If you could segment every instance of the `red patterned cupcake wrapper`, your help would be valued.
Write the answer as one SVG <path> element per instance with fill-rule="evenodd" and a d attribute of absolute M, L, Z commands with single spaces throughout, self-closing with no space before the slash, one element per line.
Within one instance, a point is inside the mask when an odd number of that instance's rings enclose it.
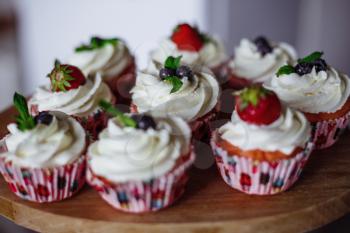
<path fill-rule="evenodd" d="M 2 174 L 10 189 L 14 194 L 21 198 L 29 201 L 42 203 L 59 201 L 70 197 L 79 191 L 85 183 L 86 157 L 83 156 L 71 164 L 59 167 L 42 169 L 38 168 L 27 168 L 15 166 L 12 162 L 5 161 L 5 158 L 0 158 L 0 173 Z M 7 150 L 4 142 L 2 140 L 0 147 L 0 151 L 4 152 Z"/>
<path fill-rule="evenodd" d="M 259 195 L 271 195 L 280 193 L 290 188 L 298 179 L 313 149 L 313 143 L 309 142 L 304 150 L 292 158 L 272 162 L 264 161 L 254 161 L 253 159 L 235 155 L 228 155 L 228 153 L 216 144 L 215 140 L 211 139 L 211 144 L 216 161 L 217 166 L 224 181 L 233 188 L 248 194 Z"/>
<path fill-rule="evenodd" d="M 103 129 L 107 127 L 109 117 L 107 113 L 104 112 L 99 110 L 99 111 L 87 117 L 74 117 L 82 126 L 85 130 L 87 134 L 89 141 L 93 141 L 97 140 L 99 134 Z"/>
<path fill-rule="evenodd" d="M 87 170 L 87 181 L 100 195 L 105 201 L 115 208 L 125 212 L 136 213 L 140 213 L 160 210 L 172 204 L 183 194 L 188 178 L 188 171 L 194 161 L 195 155 L 192 151 L 189 158 L 173 170 L 170 172 L 158 178 L 153 179 L 147 182 L 143 181 L 134 181 L 119 183 L 111 183 L 102 178 L 95 175 L 89 166 Z"/>
<path fill-rule="evenodd" d="M 340 136 L 346 129 L 350 122 L 350 112 L 348 112 L 345 116 L 332 120 L 316 122 L 317 123 L 312 123 L 313 132 L 312 133 L 313 137 L 313 141 L 315 145 L 315 149 L 322 149 L 327 148 L 331 146 L 335 143 L 336 143 Z"/>

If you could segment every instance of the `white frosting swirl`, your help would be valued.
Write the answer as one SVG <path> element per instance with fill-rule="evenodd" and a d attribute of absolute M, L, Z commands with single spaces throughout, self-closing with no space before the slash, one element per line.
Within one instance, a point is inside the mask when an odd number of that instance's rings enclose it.
<path fill-rule="evenodd" d="M 49 85 L 37 88 L 36 92 L 33 96 L 29 101 L 29 106 L 37 105 L 39 111 L 60 111 L 70 115 L 81 117 L 85 117 L 90 115 L 96 112 L 99 108 L 98 104 L 101 99 L 108 101 L 112 101 L 112 95 L 110 90 L 106 84 L 102 82 L 101 77 L 98 72 L 95 77 L 88 77 L 84 85 L 80 86 L 76 89 L 69 90 L 65 92 L 52 92 Z"/>
<path fill-rule="evenodd" d="M 289 108 L 285 108 L 282 114 L 276 121 L 269 125 L 261 126 L 247 123 L 240 119 L 237 113 L 233 112 L 231 121 L 219 128 L 219 133 L 221 137 L 229 142 L 233 145 L 245 150 L 255 150 L 272 151 L 270 152 L 279 151 L 287 155 L 291 154 L 295 148 L 299 147 L 303 148 L 310 138 L 311 131 L 311 127 L 304 115 L 300 112 L 293 110 Z"/>
<path fill-rule="evenodd" d="M 85 75 L 91 74 L 98 72 L 104 77 L 102 78 L 115 77 L 121 74 L 131 63 L 133 59 L 128 48 L 124 42 L 119 39 L 116 44 L 117 45 L 107 44 L 100 48 L 88 51 L 84 51 L 76 52 L 68 59 L 67 63 L 76 66 L 80 68 Z"/>
<path fill-rule="evenodd" d="M 53 119 L 49 125 L 41 124 L 37 124 L 34 129 L 25 131 L 23 132 L 18 129 L 16 124 L 13 123 L 8 125 L 8 129 L 10 133 L 5 139 L 5 143 L 8 151 L 0 154 L 0 156 L 5 158 L 6 161 L 11 161 L 18 166 L 32 168 L 49 168 L 61 166 L 74 162 L 84 151 L 86 144 L 86 137 L 84 129 L 81 126 L 76 120 L 62 113 L 56 112 L 51 112 Z"/>
<path fill-rule="evenodd" d="M 128 127 L 123 127 L 118 123 L 116 119 L 110 119 L 108 123 L 108 127 L 100 133 L 99 140 L 90 145 L 88 151 L 89 163 L 94 173 L 107 179 L 114 182 L 139 181 L 147 181 L 153 178 L 156 178 L 172 170 L 176 164 L 178 159 L 186 155 L 190 152 L 190 146 L 191 130 L 185 121 L 177 117 L 171 117 L 169 118 L 155 118 L 156 124 L 156 129 L 150 128 L 145 131 L 144 130 Z"/>
<path fill-rule="evenodd" d="M 289 45 L 285 43 L 272 44 L 273 49 L 271 53 L 266 54 L 263 57 L 254 43 L 247 39 L 242 39 L 239 46 L 235 48 L 235 55 L 234 59 L 230 61 L 229 66 L 232 73 L 236 76 L 250 80 L 253 82 L 257 82 L 262 83 L 272 78 L 272 77 L 280 67 L 286 63 L 290 63 L 297 59 L 295 50 Z"/>
<path fill-rule="evenodd" d="M 292 73 L 288 75 L 283 75 L 279 77 L 275 75 L 270 82 L 265 84 L 265 87 L 275 92 L 283 102 L 287 103 L 289 106 L 304 112 L 311 113 L 322 113 L 320 112 L 331 113 L 341 109 L 349 97 L 350 91 L 350 83 L 349 78 L 347 75 L 337 72 L 334 68 L 330 67 L 327 71 L 321 71 L 317 73 L 314 67 L 311 73 L 300 76 L 296 73 Z"/>
<path fill-rule="evenodd" d="M 133 103 L 137 106 L 137 110 L 141 113 L 146 112 L 150 112 L 155 116 L 171 116 L 173 115 L 181 117 L 188 122 L 193 121 L 202 116 L 203 116 L 214 108 L 218 101 L 220 89 L 217 81 L 209 70 L 203 70 L 200 72 L 195 72 L 192 80 L 188 80 L 187 77 L 182 79 L 183 84 L 180 90 L 174 93 L 170 93 L 172 88 L 171 84 L 160 79 L 158 69 L 152 69 L 155 67 L 149 67 L 149 69 L 138 73 L 135 87 L 131 90 Z"/>
<path fill-rule="evenodd" d="M 179 50 L 174 42 L 171 39 L 167 38 L 162 40 L 157 48 L 151 52 L 151 60 L 163 64 L 168 56 L 178 56 L 182 55 L 182 62 L 190 66 L 199 66 L 203 65 L 210 68 L 214 68 L 218 66 L 227 60 L 227 56 L 223 44 L 220 39 L 216 38 L 211 38 L 211 40 L 203 44 L 202 48 L 198 51 L 191 51 Z"/>

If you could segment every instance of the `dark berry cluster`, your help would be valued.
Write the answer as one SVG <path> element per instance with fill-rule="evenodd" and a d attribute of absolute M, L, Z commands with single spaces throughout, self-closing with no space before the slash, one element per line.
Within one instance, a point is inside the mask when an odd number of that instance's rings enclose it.
<path fill-rule="evenodd" d="M 312 62 L 304 62 L 298 63 L 295 67 L 295 71 L 297 74 L 301 76 L 306 74 L 311 73 L 311 72 L 314 66 L 315 68 L 317 73 L 320 71 L 326 71 L 327 69 L 327 64 L 324 59 L 319 58 Z"/>
<path fill-rule="evenodd" d="M 165 79 L 168 77 L 172 76 L 176 76 L 181 79 L 185 77 L 187 77 L 190 81 L 193 77 L 193 75 L 192 70 L 187 66 L 183 65 L 175 69 L 165 68 L 161 68 L 159 72 L 159 75 L 161 79 Z"/>
<path fill-rule="evenodd" d="M 273 49 L 272 47 L 266 38 L 262 36 L 257 37 L 254 41 L 255 46 L 256 45 L 258 50 L 262 56 L 264 56 L 269 53 L 271 53 Z"/>
<path fill-rule="evenodd" d="M 45 111 L 42 111 L 44 112 L 41 112 L 37 115 L 36 115 L 34 119 L 36 124 L 43 124 L 48 125 L 52 122 L 53 118 L 53 117 L 49 112 Z"/>
<path fill-rule="evenodd" d="M 144 130 L 151 128 L 155 129 L 156 128 L 156 124 L 153 118 L 153 117 L 150 116 L 145 114 L 136 114 L 131 116 L 131 117 L 136 123 L 136 128 Z"/>

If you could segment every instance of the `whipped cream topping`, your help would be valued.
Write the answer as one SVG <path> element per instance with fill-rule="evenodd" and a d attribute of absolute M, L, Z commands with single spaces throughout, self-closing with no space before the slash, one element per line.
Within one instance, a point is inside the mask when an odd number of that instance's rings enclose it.
<path fill-rule="evenodd" d="M 192 66 L 200 66 L 204 65 L 210 68 L 214 68 L 218 66 L 227 60 L 227 56 L 223 44 L 220 39 L 216 38 L 212 38 L 209 42 L 204 43 L 202 48 L 198 51 L 189 51 L 179 50 L 176 45 L 171 39 L 167 38 L 167 39 L 162 40 L 157 48 L 151 52 L 151 60 L 160 63 L 164 62 L 168 56 L 172 56 L 176 57 L 182 55 L 181 61 L 185 64 Z"/>
<path fill-rule="evenodd" d="M 103 78 L 115 77 L 121 74 L 131 63 L 133 59 L 128 48 L 124 42 L 119 39 L 116 45 L 108 44 L 100 48 L 88 51 L 82 51 L 76 52 L 68 59 L 67 63 L 76 66 L 80 68 L 85 75 L 92 74 L 99 72 Z"/>
<path fill-rule="evenodd" d="M 155 116 L 180 116 L 188 122 L 193 121 L 202 116 L 203 116 L 214 108 L 218 101 L 220 89 L 217 81 L 209 70 L 202 69 L 200 72 L 195 72 L 193 77 L 190 81 L 186 76 L 182 80 L 183 84 L 180 90 L 170 94 L 172 88 L 171 84 L 162 80 L 159 76 L 159 69 L 154 66 L 150 67 L 146 70 L 138 73 L 135 87 L 131 90 L 133 103 L 137 106 L 137 110 L 141 113 L 146 112 L 150 112 Z"/>
<path fill-rule="evenodd" d="M 291 63 L 297 58 L 295 50 L 289 45 L 285 43 L 271 43 L 273 49 L 272 52 L 262 56 L 257 47 L 253 42 L 247 39 L 242 39 L 238 47 L 235 48 L 234 55 L 235 53 L 234 59 L 229 62 L 229 66 L 231 70 L 232 74 L 238 77 L 244 78 L 252 81 L 262 83 L 272 78 L 279 68 L 286 63 Z"/>
<path fill-rule="evenodd" d="M 311 127 L 304 115 L 300 112 L 288 108 L 284 108 L 283 113 L 276 121 L 269 125 L 260 126 L 247 123 L 240 119 L 237 113 L 233 112 L 231 121 L 222 126 L 218 131 L 222 138 L 227 141 L 243 150 L 255 150 L 272 151 L 270 152 L 279 151 L 287 155 L 291 154 L 295 148 L 299 147 L 303 148 L 310 138 L 311 131 Z"/>
<path fill-rule="evenodd" d="M 181 156 L 187 156 L 190 151 L 191 130 L 186 122 L 180 118 L 176 117 L 170 117 L 168 118 L 154 118 L 157 124 L 156 129 L 150 128 L 145 131 L 141 129 L 121 126 L 115 118 L 109 120 L 107 128 L 103 130 L 99 136 L 99 140 L 90 145 L 88 152 L 89 163 L 94 173 L 107 179 L 114 182 L 137 181 L 146 181 L 163 175 L 172 170 Z"/>
<path fill-rule="evenodd" d="M 113 97 L 110 90 L 106 84 L 102 82 L 101 77 L 98 72 L 95 77 L 88 77 L 85 84 L 81 86 L 76 89 L 69 90 L 65 92 L 52 92 L 50 86 L 51 85 L 43 86 L 38 88 L 33 96 L 29 101 L 29 106 L 37 106 L 39 111 L 60 111 L 70 115 L 81 117 L 85 117 L 91 115 L 99 110 L 98 102 L 102 99 L 107 101 L 111 101 Z"/>
<path fill-rule="evenodd" d="M 296 73 L 292 73 L 288 75 L 283 75 L 279 77 L 275 75 L 269 82 L 264 85 L 267 89 L 273 90 L 279 97 L 284 102 L 290 106 L 303 112 L 312 113 L 322 113 L 320 112 L 330 113 L 335 112 L 342 108 L 342 107 L 348 99 L 350 94 L 350 81 L 348 76 L 337 71 L 331 67 L 326 71 L 322 71 L 316 72 L 315 68 L 312 69 L 311 73 L 300 76 Z"/>
<path fill-rule="evenodd" d="M 11 161 L 18 166 L 32 168 L 49 168 L 61 166 L 74 162 L 84 152 L 86 144 L 86 138 L 85 131 L 77 121 L 65 114 L 57 112 L 51 112 L 53 119 L 49 125 L 41 124 L 37 124 L 34 129 L 25 131 L 23 132 L 18 129 L 16 124 L 14 123 L 8 125 L 8 129 L 10 133 L 4 140 L 8 151 L 0 154 L 6 161 Z"/>

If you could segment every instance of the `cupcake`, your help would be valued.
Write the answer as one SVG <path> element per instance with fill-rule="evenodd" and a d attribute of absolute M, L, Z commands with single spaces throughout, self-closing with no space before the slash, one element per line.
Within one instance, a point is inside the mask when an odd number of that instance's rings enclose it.
<path fill-rule="evenodd" d="M 276 95 L 272 92 L 268 91 L 260 86 L 254 86 L 241 91 L 237 97 L 235 110 L 230 121 L 215 131 L 212 136 L 211 144 L 215 157 L 217 165 L 222 177 L 227 184 L 233 188 L 248 194 L 263 195 L 268 195 L 280 193 L 288 189 L 295 183 L 307 161 L 314 145 L 310 142 L 311 136 L 311 126 L 303 114 L 288 107 L 282 106 Z"/>
<path fill-rule="evenodd" d="M 114 108 L 109 103 L 102 101 L 101 104 L 107 112 L 115 116 L 109 120 L 108 127 L 101 132 L 99 139 L 89 146 L 87 154 L 88 158 L 88 163 L 87 182 L 98 191 L 102 198 L 108 203 L 115 208 L 126 212 L 139 213 L 160 210 L 170 205 L 181 196 L 183 192 L 188 179 L 187 171 L 193 162 L 195 157 L 190 143 L 191 139 L 191 131 L 187 123 L 180 118 L 176 117 L 162 118 L 144 114 L 139 115 L 126 115 Z"/>
<path fill-rule="evenodd" d="M 59 201 L 70 197 L 74 194 L 84 185 L 85 181 L 86 160 L 84 155 L 86 147 L 86 135 L 84 130 L 78 122 L 73 118 L 61 112 L 41 112 L 35 117 L 31 116 L 24 97 L 16 93 L 14 99 L 14 103 L 19 113 L 16 119 L 16 123 L 9 124 L 8 127 L 9 134 L 0 141 L 0 171 L 12 192 L 22 199 L 41 203 Z"/>
<path fill-rule="evenodd" d="M 50 78 L 51 84 L 37 88 L 37 90 L 29 101 L 30 110 L 32 115 L 35 115 L 42 111 L 59 111 L 75 117 L 83 126 L 87 131 L 90 139 L 95 139 L 100 131 L 107 125 L 107 118 L 106 114 L 102 112 L 97 103 L 102 99 L 109 101 L 116 101 L 108 86 L 103 82 L 100 74 L 98 73 L 85 77 L 79 68 L 71 65 L 61 64 L 56 60 L 55 66 L 48 76 Z"/>
<path fill-rule="evenodd" d="M 79 67 L 85 75 L 100 73 L 104 82 L 106 82 L 114 94 L 118 98 L 118 102 L 124 104 L 129 104 L 131 97 L 129 93 L 135 82 L 135 60 L 126 44 L 123 40 L 115 38 L 108 39 L 106 38 L 92 37 L 89 44 L 84 44 L 76 48 L 74 54 L 69 58 L 67 63 Z"/>
<path fill-rule="evenodd" d="M 185 65 L 181 65 L 182 60 L 181 56 L 175 58 L 171 56 L 165 60 L 164 65 L 156 67 L 152 66 L 138 73 L 135 87 L 131 90 L 132 96 L 131 112 L 136 113 L 142 113 L 149 112 L 154 116 L 160 117 L 173 116 L 177 116 L 181 117 L 190 124 L 194 136 L 199 139 L 206 133 L 209 121 L 214 120 L 219 110 L 219 104 L 218 100 L 220 91 L 219 85 L 217 81 L 209 70 L 204 68 L 198 71 L 192 69 Z"/>
<path fill-rule="evenodd" d="M 221 71 L 228 58 L 225 52 L 224 46 L 220 39 L 201 32 L 197 28 L 185 23 L 176 26 L 169 38 L 162 40 L 157 48 L 151 52 L 151 60 L 158 63 L 163 63 L 168 56 L 182 56 L 182 62 L 192 67 L 198 67 L 205 66 L 211 69 L 221 84 Z"/>
<path fill-rule="evenodd" d="M 281 66 L 287 63 L 290 64 L 297 58 L 294 48 L 286 43 L 280 42 L 279 43 L 270 41 L 265 38 L 260 36 L 255 39 L 256 40 L 251 41 L 245 38 L 241 40 L 239 46 L 234 49 L 234 58 L 228 62 L 227 75 L 228 86 L 235 89 L 241 89 L 252 84 L 260 84 L 265 82 L 272 78 L 272 77 Z"/>
<path fill-rule="evenodd" d="M 338 71 L 326 63 L 322 58 L 322 52 L 315 52 L 299 60 L 295 66 L 287 65 L 281 67 L 276 74 L 265 87 L 272 90 L 278 95 L 281 100 L 290 106 L 305 113 L 306 117 L 312 125 L 313 131 L 313 139 L 316 149 L 320 149 L 329 147 L 335 143 L 343 130 L 345 130 L 350 120 L 350 84 L 348 76 Z"/>

